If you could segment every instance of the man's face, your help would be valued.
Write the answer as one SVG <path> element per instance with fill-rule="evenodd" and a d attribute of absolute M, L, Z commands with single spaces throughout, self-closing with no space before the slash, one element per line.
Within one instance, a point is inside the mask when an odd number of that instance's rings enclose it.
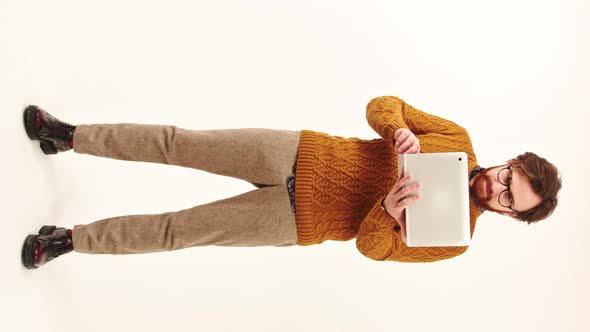
<path fill-rule="evenodd" d="M 470 182 L 471 192 L 485 209 L 513 217 L 517 217 L 517 212 L 525 211 L 534 207 L 541 203 L 541 197 L 534 192 L 532 187 L 528 178 L 519 168 L 513 167 L 509 164 L 488 168 L 476 175 Z"/>

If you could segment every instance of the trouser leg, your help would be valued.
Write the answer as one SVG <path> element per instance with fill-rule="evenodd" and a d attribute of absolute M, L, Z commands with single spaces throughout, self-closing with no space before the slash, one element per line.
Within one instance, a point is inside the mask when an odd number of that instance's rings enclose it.
<path fill-rule="evenodd" d="M 194 131 L 170 126 L 127 124 L 78 125 L 74 134 L 74 148 L 75 152 L 123 160 L 161 163 L 194 168 L 217 174 L 235 177 L 254 183 L 270 186 L 227 199 L 176 212 L 147 215 L 135 215 L 110 218 L 85 225 L 75 225 L 73 232 L 74 250 L 79 252 L 120 254 L 156 252 L 205 245 L 246 246 L 282 246 L 296 244 L 297 239 L 295 218 L 290 205 L 286 184 L 287 177 L 291 174 L 299 142 L 300 132 L 264 129 L 239 129 Z"/>
<path fill-rule="evenodd" d="M 100 124 L 96 125 L 78 125 L 74 133 L 74 152 L 123 160 L 161 163 L 193 168 L 217 174 L 235 177 L 257 184 L 268 185 L 286 184 L 286 179 L 291 173 L 299 142 L 300 132 L 268 129 L 236 129 L 196 131 L 170 126 L 134 124 Z"/>
<path fill-rule="evenodd" d="M 287 191 L 283 185 L 279 185 L 254 190 L 238 196 L 175 212 L 147 215 L 133 215 L 110 218 L 85 225 L 76 225 L 73 230 L 74 251 L 95 254 L 125 254 L 154 252 L 172 250 L 196 246 L 212 245 L 227 246 L 285 246 L 297 244 L 297 235 L 295 217 L 291 209 Z"/>

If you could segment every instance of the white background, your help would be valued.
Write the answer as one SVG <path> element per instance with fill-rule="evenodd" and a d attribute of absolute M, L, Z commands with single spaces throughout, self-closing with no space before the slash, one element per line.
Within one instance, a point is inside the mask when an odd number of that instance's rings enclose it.
<path fill-rule="evenodd" d="M 589 71 L 589 6 L 587 1 L 292 1 L 0 1 L 0 90 L 2 173 L 0 324 L 1 331 L 553 331 L 588 331 L 589 287 L 587 136 Z M 310 129 L 347 137 L 376 138 L 366 121 L 364 110 L 370 98 L 394 94 L 421 110 L 453 120 L 469 130 L 480 163 L 484 166 L 499 164 L 523 151 L 534 151 L 558 166 L 564 178 L 559 207 L 550 219 L 532 226 L 487 213 L 479 219 L 470 250 L 456 259 L 426 265 L 371 261 L 357 252 L 353 241 L 291 248 L 197 248 L 157 254 L 126 256 L 69 254 L 34 272 L 21 267 L 20 252 L 24 237 L 46 223 L 70 226 L 119 215 L 174 211 L 255 189 L 246 183 L 180 167 L 109 160 L 70 152 L 54 156 L 43 156 L 36 142 L 29 141 L 22 126 L 22 107 L 38 103 L 59 118 L 75 124 L 129 122 L 175 125 L 193 129 L 258 127 L 295 130 Z"/>

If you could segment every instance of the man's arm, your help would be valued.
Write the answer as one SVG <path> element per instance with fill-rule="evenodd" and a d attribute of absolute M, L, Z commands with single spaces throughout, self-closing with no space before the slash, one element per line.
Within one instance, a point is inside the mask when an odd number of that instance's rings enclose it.
<path fill-rule="evenodd" d="M 361 223 L 357 236 L 356 245 L 359 251 L 365 256 L 375 260 L 392 260 L 404 262 L 431 262 L 451 258 L 459 255 L 465 252 L 468 247 L 407 247 L 402 240 L 400 225 L 396 219 L 387 213 L 381 204 L 382 200 L 379 200 Z"/>
<path fill-rule="evenodd" d="M 379 200 L 361 223 L 356 241 L 357 247 L 363 255 L 376 260 L 393 260 L 405 262 L 431 262 L 455 257 L 465 252 L 468 247 L 407 247 L 402 240 L 402 228 L 404 224 L 405 208 L 417 200 L 412 194 L 413 188 L 406 186 L 408 180 L 401 177 L 383 200 L 385 208 L 382 207 L 382 200 Z M 426 138 L 431 134 L 440 135 L 463 135 L 469 137 L 464 129 L 452 122 L 418 110 L 396 97 L 386 96 L 373 99 L 367 106 L 367 119 L 371 127 L 386 140 L 393 143 L 395 153 L 420 153 L 420 143 L 416 135 Z"/>
<path fill-rule="evenodd" d="M 421 111 L 407 104 L 401 98 L 390 96 L 376 97 L 368 103 L 366 110 L 366 115 L 369 125 L 382 137 L 386 140 L 393 143 L 396 130 L 402 128 L 406 128 L 416 135 L 435 133 L 445 135 L 466 134 L 465 129 L 450 121 Z"/>
<path fill-rule="evenodd" d="M 377 260 L 393 260 L 405 262 L 430 262 L 457 256 L 465 252 L 468 247 L 430 247 L 426 248 L 416 247 L 409 248 L 403 241 L 405 226 L 405 209 L 420 199 L 415 193 L 420 183 L 409 184 L 411 177 L 402 174 L 385 198 L 377 202 L 373 208 L 361 223 L 357 237 L 356 245 L 360 252 L 367 257 Z"/>

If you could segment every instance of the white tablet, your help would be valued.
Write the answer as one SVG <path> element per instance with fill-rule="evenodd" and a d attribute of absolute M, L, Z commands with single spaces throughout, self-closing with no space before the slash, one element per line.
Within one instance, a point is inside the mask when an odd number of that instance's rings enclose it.
<path fill-rule="evenodd" d="M 437 153 L 403 154 L 398 156 L 398 175 L 402 173 L 402 169 L 413 178 L 410 183 L 418 182 L 421 186 L 416 192 L 422 198 L 406 209 L 406 235 L 404 241 L 408 247 L 459 246 L 467 246 L 470 242 L 469 189 L 468 164 L 467 154 L 463 152 L 453 152 L 449 153 Z"/>

